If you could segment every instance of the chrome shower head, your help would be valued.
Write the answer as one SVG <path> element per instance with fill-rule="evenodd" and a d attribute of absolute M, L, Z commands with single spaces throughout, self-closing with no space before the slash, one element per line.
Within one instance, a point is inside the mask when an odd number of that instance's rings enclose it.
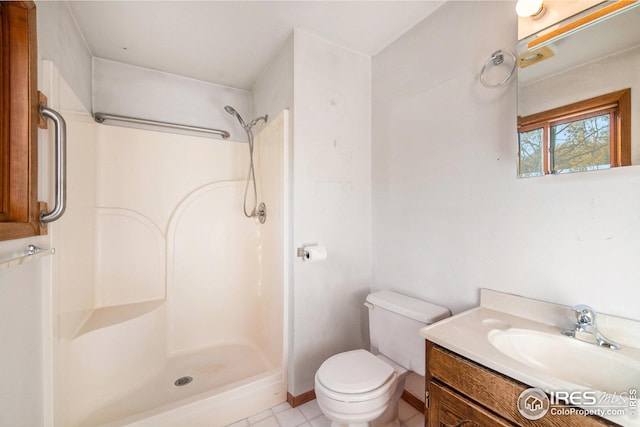
<path fill-rule="evenodd" d="M 226 112 L 236 117 L 244 129 L 245 127 L 246 129 L 246 125 L 244 121 L 237 111 L 232 107 L 228 105 L 224 107 L 224 108 Z"/>

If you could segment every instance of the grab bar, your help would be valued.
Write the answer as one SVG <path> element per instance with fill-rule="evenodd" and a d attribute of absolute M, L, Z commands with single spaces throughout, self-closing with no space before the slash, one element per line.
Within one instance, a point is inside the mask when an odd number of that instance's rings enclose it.
<path fill-rule="evenodd" d="M 96 112 L 98 113 L 94 113 L 95 122 L 102 123 L 106 120 L 112 120 L 132 123 L 145 125 L 149 125 L 169 128 L 182 130 L 199 132 L 218 135 L 225 139 L 230 138 L 230 133 L 224 130 L 185 125 L 174 123 L 157 121 L 153 120 L 130 117 Z"/>
<path fill-rule="evenodd" d="M 40 223 L 45 228 L 47 223 L 57 220 L 64 214 L 66 207 L 66 124 L 62 116 L 54 110 L 47 107 L 44 103 L 40 103 L 39 110 L 41 115 L 45 118 L 53 120 L 55 125 L 55 173 L 56 177 L 55 188 L 55 207 L 49 212 L 42 211 L 40 214 Z"/>

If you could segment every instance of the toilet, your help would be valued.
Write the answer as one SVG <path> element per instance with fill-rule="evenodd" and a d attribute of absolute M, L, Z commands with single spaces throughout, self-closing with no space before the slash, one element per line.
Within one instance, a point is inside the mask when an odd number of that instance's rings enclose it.
<path fill-rule="evenodd" d="M 400 425 L 398 418 L 398 402 L 402 394 L 406 377 L 410 371 L 425 376 L 425 342 L 418 332 L 421 328 L 451 315 L 448 309 L 417 299 L 389 291 L 378 291 L 367 296 L 365 304 L 369 309 L 369 326 L 371 345 L 371 351 L 360 349 L 337 354 L 329 358 L 320 366 L 315 376 L 315 395 L 320 408 L 326 417 L 332 421 L 332 427 L 396 427 Z"/>

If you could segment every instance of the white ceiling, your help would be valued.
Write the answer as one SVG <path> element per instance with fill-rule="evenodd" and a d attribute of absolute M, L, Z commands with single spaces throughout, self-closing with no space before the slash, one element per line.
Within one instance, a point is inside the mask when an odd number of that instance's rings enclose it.
<path fill-rule="evenodd" d="M 438 1 L 179 1 L 69 1 L 69 6 L 93 56 L 243 89 L 250 89 L 257 77 L 296 27 L 365 55 L 373 56 L 445 2 Z"/>

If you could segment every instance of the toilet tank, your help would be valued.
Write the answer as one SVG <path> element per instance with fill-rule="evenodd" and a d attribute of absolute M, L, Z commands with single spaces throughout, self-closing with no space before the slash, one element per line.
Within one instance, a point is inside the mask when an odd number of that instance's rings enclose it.
<path fill-rule="evenodd" d="M 371 352 L 375 354 L 382 354 L 405 368 L 415 372 L 420 375 L 425 376 L 425 340 L 418 334 L 421 328 L 451 315 L 450 311 L 446 308 L 432 304 L 428 302 L 389 291 L 378 291 L 367 296 L 366 300 L 369 311 L 369 324 L 371 347 Z"/>

